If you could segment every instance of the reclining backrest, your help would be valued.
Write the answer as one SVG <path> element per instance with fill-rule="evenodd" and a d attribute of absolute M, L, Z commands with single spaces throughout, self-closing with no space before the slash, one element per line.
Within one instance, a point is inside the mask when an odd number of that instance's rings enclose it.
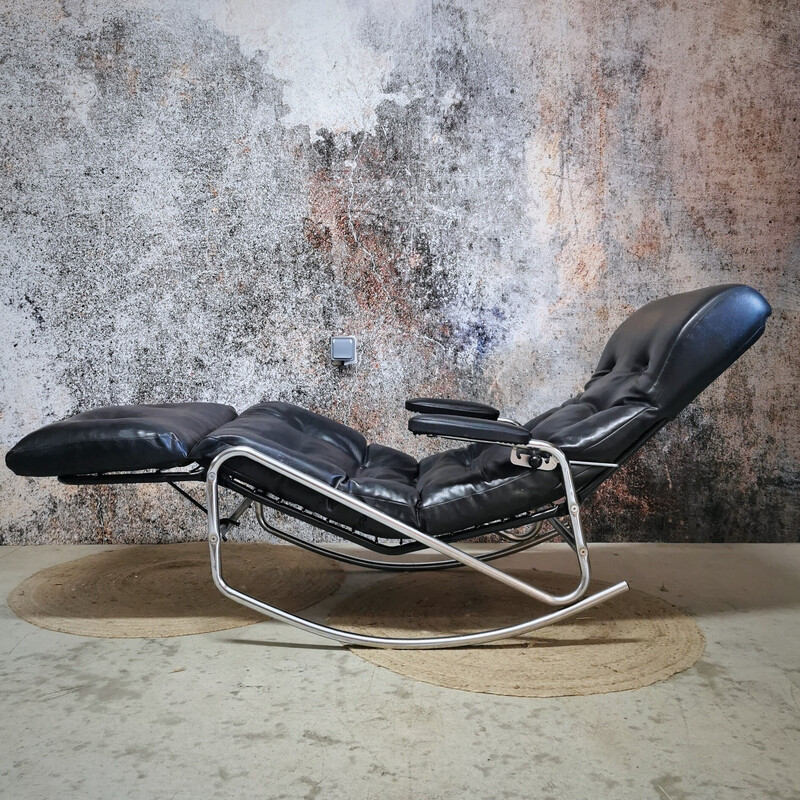
<path fill-rule="evenodd" d="M 660 424 L 676 415 L 760 337 L 771 311 L 769 304 L 757 291 L 742 285 L 725 285 L 701 289 L 653 301 L 632 314 L 615 332 L 606 345 L 594 374 L 582 393 L 528 423 L 534 436 L 554 442 L 573 455 L 600 460 L 616 460 Z"/>
<path fill-rule="evenodd" d="M 643 402 L 661 411 L 665 418 L 672 418 L 737 359 L 762 333 L 771 309 L 760 293 L 746 286 L 729 285 L 702 289 L 656 300 L 642 307 L 621 324 L 607 343 L 594 374 L 585 387 L 583 400 L 593 400 L 604 407 L 630 402 Z"/>

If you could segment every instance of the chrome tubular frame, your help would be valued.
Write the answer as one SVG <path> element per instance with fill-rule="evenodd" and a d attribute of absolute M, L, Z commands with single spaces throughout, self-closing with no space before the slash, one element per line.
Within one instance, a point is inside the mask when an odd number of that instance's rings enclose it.
<path fill-rule="evenodd" d="M 588 551 L 580 522 L 579 503 L 568 461 L 564 454 L 548 442 L 531 440 L 527 446 L 544 452 L 555 458 L 562 472 L 570 527 L 568 539 L 576 554 L 580 568 L 580 579 L 577 587 L 565 595 L 553 595 L 489 565 L 486 560 L 473 556 L 439 539 L 402 522 L 354 497 L 248 446 L 232 446 L 220 453 L 211 463 L 206 478 L 209 544 L 212 575 L 215 584 L 222 594 L 249 608 L 307 631 L 351 645 L 408 649 L 444 648 L 478 644 L 526 633 L 577 614 L 627 590 L 627 583 L 621 582 L 583 598 L 588 587 L 590 574 Z M 473 569 L 508 586 L 549 605 L 562 607 L 557 610 L 528 621 L 505 627 L 476 633 L 447 636 L 408 638 L 376 636 L 345 631 L 308 620 L 259 600 L 228 585 L 222 574 L 221 541 L 225 531 L 220 529 L 219 506 L 219 471 L 230 458 L 245 458 L 255 462 L 398 532 L 402 537 L 415 540 L 450 559 Z M 250 504 L 246 499 L 228 519 L 238 519 Z M 568 530 L 560 525 L 554 528 L 562 535 Z"/>

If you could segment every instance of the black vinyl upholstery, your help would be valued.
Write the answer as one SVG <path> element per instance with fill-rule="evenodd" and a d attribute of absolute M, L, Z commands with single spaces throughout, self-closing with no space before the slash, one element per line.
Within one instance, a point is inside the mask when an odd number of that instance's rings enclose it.
<path fill-rule="evenodd" d="M 207 464 L 218 454 L 232 445 L 246 445 L 315 477 L 411 525 L 418 525 L 416 513 L 418 462 L 410 456 L 394 449 L 376 444 L 368 445 L 363 435 L 346 426 L 301 407 L 281 402 L 266 402 L 251 407 L 234 420 L 215 431 L 198 444 L 192 454 L 199 463 Z M 224 467 L 227 471 L 284 499 L 358 528 L 369 529 L 371 525 L 352 512 L 249 460 L 232 458 Z"/>
<path fill-rule="evenodd" d="M 497 420 L 500 415 L 499 410 L 491 406 L 477 402 L 446 398 L 413 398 L 406 401 L 405 406 L 406 410 L 419 414 L 450 415 L 490 420 Z"/>
<path fill-rule="evenodd" d="M 499 442 L 524 446 L 530 439 L 530 433 L 527 428 L 515 422 L 504 420 L 489 420 L 480 418 L 435 414 L 421 414 L 411 418 L 408 423 L 408 430 L 415 434 L 487 442 Z"/>
<path fill-rule="evenodd" d="M 269 402 L 255 405 L 237 417 L 229 406 L 215 406 L 213 425 L 210 403 L 178 406 L 123 406 L 134 421 L 110 420 L 108 410 L 100 409 L 42 429 L 22 440 L 7 456 L 8 467 L 20 474 L 66 474 L 182 465 L 193 459 L 204 466 L 231 445 L 247 445 L 319 479 L 404 522 L 432 534 L 450 533 L 532 510 L 563 496 L 560 472 L 529 469 L 510 463 L 509 447 L 492 444 L 471 444 L 417 460 L 399 451 L 367 441 L 360 433 L 331 419 L 287 403 Z M 772 309 L 757 291 L 742 285 L 725 285 L 697 290 L 653 301 L 630 316 L 612 335 L 584 391 L 526 423 L 531 438 L 549 441 L 575 460 L 614 462 L 633 453 L 656 429 L 679 412 L 759 338 Z M 396 537 L 397 533 L 247 459 L 234 458 L 222 469 L 258 488 L 367 533 Z M 611 472 L 602 467 L 578 467 L 573 472 L 579 491 Z M 44 445 L 49 455 L 34 456 L 34 451 Z M 187 428 L 174 415 L 186 414 Z M 490 426 L 478 418 L 468 424 Z M 420 432 L 430 432 L 432 427 L 420 424 Z M 199 413 L 199 406 L 210 406 L 207 412 Z"/>
<path fill-rule="evenodd" d="M 632 314 L 613 334 L 602 353 L 598 366 L 583 392 L 526 423 L 532 438 L 549 441 L 577 460 L 616 462 L 645 442 L 653 430 L 676 415 L 760 337 L 772 309 L 757 291 L 742 285 L 727 285 L 697 290 L 653 301 Z M 509 465 L 507 448 L 490 445 L 471 445 L 465 448 L 436 455 L 420 462 L 420 514 L 429 532 L 442 532 L 488 521 L 484 512 L 519 514 L 535 505 L 553 501 L 562 493 L 557 472 L 534 471 Z M 602 469 L 574 470 L 576 485 L 580 490 L 602 474 Z"/>
<path fill-rule="evenodd" d="M 759 338 L 771 313 L 771 307 L 757 291 L 743 285 L 726 285 L 701 289 L 656 300 L 639 309 L 620 325 L 605 346 L 594 374 L 580 394 L 537 417 L 527 424 L 535 437 L 553 442 L 570 456 L 588 460 L 613 461 L 635 444 L 656 423 L 673 418 Z"/>
<path fill-rule="evenodd" d="M 17 474 L 29 476 L 68 475 L 181 467 L 191 463 L 190 451 L 207 434 L 236 417 L 236 411 L 231 406 L 213 403 L 179 403 L 175 404 L 112 406 L 91 410 L 43 427 L 25 437 L 6 454 L 6 465 Z"/>

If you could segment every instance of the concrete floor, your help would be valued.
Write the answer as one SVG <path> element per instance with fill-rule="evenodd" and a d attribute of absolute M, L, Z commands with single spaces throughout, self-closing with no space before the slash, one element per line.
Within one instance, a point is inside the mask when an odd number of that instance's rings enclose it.
<path fill-rule="evenodd" d="M 373 666 L 336 645 L 273 622 L 217 633 L 156 640 L 101 640 L 44 631 L 17 618 L 4 603 L 0 608 L 0 743 L 0 795 L 4 798 L 320 798 L 431 800 L 438 798 L 624 798 L 669 800 L 731 798 L 800 798 L 800 545 L 630 545 L 594 545 L 593 565 L 596 576 L 606 580 L 627 579 L 633 587 L 656 593 L 694 613 L 707 639 L 707 650 L 696 666 L 662 683 L 631 692 L 559 699 L 519 699 L 467 693 L 424 684 Z M 40 568 L 109 548 L 32 546 L 0 548 L 0 596 Z M 557 545 L 543 545 L 536 554 L 536 565 L 557 571 L 567 569 L 569 552 Z"/>

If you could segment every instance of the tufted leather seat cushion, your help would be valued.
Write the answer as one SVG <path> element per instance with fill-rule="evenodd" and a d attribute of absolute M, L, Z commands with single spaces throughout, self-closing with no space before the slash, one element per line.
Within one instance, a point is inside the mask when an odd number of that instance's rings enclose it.
<path fill-rule="evenodd" d="M 558 499 L 564 495 L 559 471 L 532 470 L 511 464 L 509 447 L 490 445 L 471 444 L 466 447 L 447 451 L 430 456 L 421 461 L 417 486 L 419 493 L 418 515 L 424 530 L 436 534 L 454 531 L 534 510 L 540 506 Z M 601 473 L 600 469 L 579 467 L 572 471 L 579 489 Z"/>
<path fill-rule="evenodd" d="M 191 455 L 200 463 L 207 464 L 218 454 L 231 445 L 247 445 L 317 478 L 411 525 L 419 525 L 416 513 L 418 463 L 413 457 L 394 449 L 376 444 L 368 445 L 362 434 L 342 424 L 303 408 L 285 402 L 266 402 L 252 406 L 235 419 L 215 431 L 196 446 Z M 265 489 L 284 499 L 363 530 L 386 533 L 384 528 L 249 460 L 240 458 L 227 461 L 224 470 L 258 487 Z"/>
<path fill-rule="evenodd" d="M 181 467 L 191 463 L 190 451 L 204 436 L 235 417 L 237 412 L 231 406 L 212 403 L 178 403 L 174 404 L 113 406 L 95 409 L 43 427 L 25 437 L 6 454 L 6 465 L 18 475 L 35 476 L 69 475 Z"/>

